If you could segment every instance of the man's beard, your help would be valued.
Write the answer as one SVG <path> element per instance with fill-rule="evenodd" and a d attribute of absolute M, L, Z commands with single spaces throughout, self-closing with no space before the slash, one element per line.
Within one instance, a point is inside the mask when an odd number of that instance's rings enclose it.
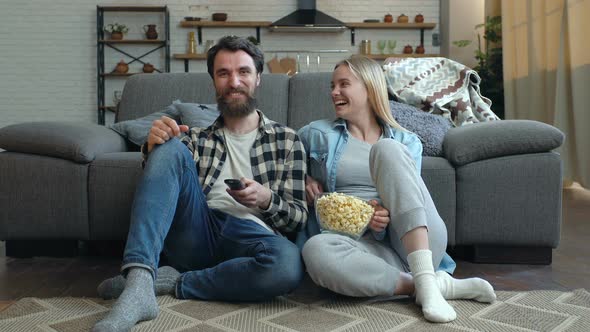
<path fill-rule="evenodd" d="M 256 110 L 257 106 L 257 100 L 253 97 L 246 91 L 242 89 L 225 89 L 222 93 L 218 95 L 217 99 L 218 109 L 223 116 L 230 117 L 244 117 L 250 114 Z M 246 102 L 237 101 L 236 99 L 228 98 L 226 97 L 233 92 L 239 92 L 243 93 L 246 97 Z"/>

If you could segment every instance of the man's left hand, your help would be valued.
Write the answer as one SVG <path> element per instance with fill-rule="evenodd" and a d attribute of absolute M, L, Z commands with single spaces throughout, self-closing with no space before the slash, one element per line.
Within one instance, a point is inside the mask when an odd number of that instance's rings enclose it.
<path fill-rule="evenodd" d="M 264 210 L 268 209 L 272 197 L 272 193 L 270 189 L 251 179 L 246 178 L 242 176 L 241 181 L 247 186 L 243 189 L 239 190 L 232 190 L 228 188 L 226 189 L 230 196 L 231 196 L 238 202 L 245 206 L 252 208 L 259 208 Z"/>

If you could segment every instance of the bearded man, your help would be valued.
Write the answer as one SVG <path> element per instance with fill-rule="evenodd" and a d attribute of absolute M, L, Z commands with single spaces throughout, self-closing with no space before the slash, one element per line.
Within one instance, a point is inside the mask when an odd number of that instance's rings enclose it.
<path fill-rule="evenodd" d="M 131 329 L 138 321 L 155 319 L 159 310 L 155 295 L 171 294 L 178 298 L 223 301 L 263 301 L 289 292 L 297 287 L 304 273 L 299 249 L 284 236 L 296 232 L 304 226 L 308 213 L 305 201 L 305 184 L 306 166 L 304 149 L 294 130 L 267 119 L 256 107 L 255 90 L 260 83 L 264 62 L 262 51 L 246 39 L 228 35 L 208 51 L 207 64 L 217 95 L 219 118 L 208 128 L 189 128 L 166 117 L 154 121 L 146 143 L 142 147 L 144 158 L 144 171 L 136 192 L 132 209 L 130 226 L 121 269 L 122 275 L 103 281 L 97 290 L 103 298 L 118 298 L 108 315 L 94 326 L 93 331 L 123 331 Z M 239 179 L 242 187 L 231 189 L 223 182 L 227 179 Z M 158 268 L 162 253 L 168 265 Z"/>

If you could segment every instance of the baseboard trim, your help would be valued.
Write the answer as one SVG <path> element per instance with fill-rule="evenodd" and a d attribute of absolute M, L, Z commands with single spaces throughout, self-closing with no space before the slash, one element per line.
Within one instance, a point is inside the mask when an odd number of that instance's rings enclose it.
<path fill-rule="evenodd" d="M 77 240 L 66 240 L 62 239 L 56 240 L 37 239 L 33 240 L 6 240 L 6 257 L 23 258 L 29 258 L 37 256 L 58 257 L 72 257 L 77 256 L 79 252 Z"/>
<path fill-rule="evenodd" d="M 451 257 L 463 259 L 474 263 L 491 264 L 520 264 L 543 265 L 550 265 L 552 262 L 552 247 L 507 246 L 485 245 L 475 245 L 471 246 L 457 246 L 447 249 Z"/>

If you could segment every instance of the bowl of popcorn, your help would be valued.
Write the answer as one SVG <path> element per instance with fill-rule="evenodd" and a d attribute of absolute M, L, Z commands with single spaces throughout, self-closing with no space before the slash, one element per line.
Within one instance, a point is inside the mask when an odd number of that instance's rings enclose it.
<path fill-rule="evenodd" d="M 333 233 L 345 235 L 357 240 L 363 235 L 369 224 L 374 212 L 374 208 L 365 201 L 356 197 L 340 193 L 334 193 L 324 193 L 320 194 L 315 197 L 315 203 L 316 218 L 319 224 L 322 233 Z"/>

